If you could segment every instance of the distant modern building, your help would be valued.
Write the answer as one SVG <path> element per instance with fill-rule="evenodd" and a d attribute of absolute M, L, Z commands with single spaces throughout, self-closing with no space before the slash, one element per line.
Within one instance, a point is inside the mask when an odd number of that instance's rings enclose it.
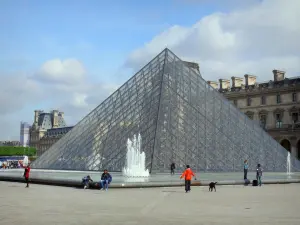
<path fill-rule="evenodd" d="M 20 127 L 20 146 L 27 147 L 29 146 L 30 140 L 30 126 L 29 124 L 25 122 L 21 122 Z"/>
<path fill-rule="evenodd" d="M 50 112 L 46 112 L 39 110 L 35 110 L 34 119 L 33 125 L 30 130 L 30 146 L 36 148 L 38 156 L 45 152 L 51 146 L 58 140 L 68 132 L 73 127 L 67 127 L 64 118 L 64 113 L 57 110 L 54 110 Z"/>
<path fill-rule="evenodd" d="M 255 121 L 277 141 L 292 154 L 300 159 L 300 77 L 295 77 L 287 78 L 284 71 L 277 70 L 273 70 L 273 79 L 265 82 L 256 82 L 256 76 L 247 74 L 242 77 L 231 77 L 232 81 L 230 86 L 230 80 L 223 79 L 219 79 L 219 83 L 212 81 L 207 81 L 210 85 L 221 93 L 231 102 L 251 119 Z"/>

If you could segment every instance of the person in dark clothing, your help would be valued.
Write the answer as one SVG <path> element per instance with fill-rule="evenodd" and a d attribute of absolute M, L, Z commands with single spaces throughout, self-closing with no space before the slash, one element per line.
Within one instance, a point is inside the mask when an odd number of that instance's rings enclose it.
<path fill-rule="evenodd" d="M 108 186 L 111 182 L 112 181 L 112 177 L 108 172 L 108 170 L 104 170 L 104 172 L 101 176 L 101 182 L 100 180 L 101 186 L 101 190 L 105 188 L 106 192 L 108 190 Z"/>
<path fill-rule="evenodd" d="M 85 177 L 82 179 L 82 184 L 84 185 L 84 189 L 86 189 L 90 187 L 90 186 L 93 182 L 93 181 L 89 175 Z"/>
<path fill-rule="evenodd" d="M 196 179 L 195 174 L 194 174 L 192 170 L 191 171 L 189 164 L 188 166 L 187 164 L 186 169 L 182 174 L 180 178 L 180 179 L 184 178 L 185 180 L 185 189 L 186 193 L 190 192 L 191 190 L 190 185 L 191 187 L 191 181 L 193 176 L 195 177 L 195 181 Z"/>
<path fill-rule="evenodd" d="M 257 167 L 256 177 L 258 182 L 258 185 L 261 186 L 262 184 L 262 180 L 261 182 L 263 171 L 263 169 L 262 169 L 260 164 L 258 164 Z"/>
<path fill-rule="evenodd" d="M 175 165 L 174 161 L 171 165 L 171 175 L 174 175 Z"/>
<path fill-rule="evenodd" d="M 245 160 L 244 163 L 244 180 L 248 180 L 247 179 L 248 168 L 249 168 L 247 160 Z"/>
<path fill-rule="evenodd" d="M 30 169 L 30 165 L 29 164 L 25 167 L 24 174 L 25 175 L 23 175 L 25 179 L 26 185 L 27 183 L 26 188 L 29 188 L 29 183 Z"/>

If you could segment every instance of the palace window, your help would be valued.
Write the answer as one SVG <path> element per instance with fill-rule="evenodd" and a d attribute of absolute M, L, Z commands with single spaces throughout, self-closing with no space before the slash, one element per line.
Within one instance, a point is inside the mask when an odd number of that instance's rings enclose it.
<path fill-rule="evenodd" d="M 281 114 L 276 114 L 275 119 L 276 117 L 276 128 L 281 128 L 282 126 Z"/>
<path fill-rule="evenodd" d="M 261 105 L 265 105 L 266 103 L 266 97 L 265 96 L 261 96 Z"/>
<path fill-rule="evenodd" d="M 276 99 L 277 104 L 280 104 L 281 102 L 281 98 L 280 94 L 277 94 Z"/>
<path fill-rule="evenodd" d="M 297 101 L 297 93 L 292 93 L 292 101 L 295 102 Z"/>
<path fill-rule="evenodd" d="M 250 118 L 249 119 L 253 120 L 253 115 L 246 115 Z"/>
<path fill-rule="evenodd" d="M 266 128 L 267 116 L 265 115 L 261 115 L 260 118 L 260 125 L 264 130 Z"/>
<path fill-rule="evenodd" d="M 250 111 L 248 111 L 244 114 L 250 119 L 253 120 L 254 118 L 254 113 Z"/>
<path fill-rule="evenodd" d="M 251 98 L 249 96 L 247 99 L 247 106 L 251 106 Z"/>
<path fill-rule="evenodd" d="M 236 107 L 237 105 L 237 100 L 234 100 L 233 102 Z"/>
<path fill-rule="evenodd" d="M 292 113 L 292 119 L 293 123 L 297 123 L 298 121 L 298 113 Z"/>

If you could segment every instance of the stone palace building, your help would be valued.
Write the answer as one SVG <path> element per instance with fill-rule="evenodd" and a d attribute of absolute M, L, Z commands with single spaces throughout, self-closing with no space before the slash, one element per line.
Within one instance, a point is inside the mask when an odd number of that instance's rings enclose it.
<path fill-rule="evenodd" d="M 284 71 L 277 70 L 273 70 L 273 80 L 266 82 L 258 83 L 255 76 L 247 74 L 243 77 L 231 77 L 232 81 L 224 79 L 219 79 L 219 82 L 211 81 L 207 81 L 207 83 L 224 95 L 227 99 L 235 105 L 251 119 L 256 121 L 262 127 L 276 140 L 289 151 L 294 155 L 300 159 L 300 119 L 299 115 L 300 111 L 300 77 L 287 78 Z"/>
<path fill-rule="evenodd" d="M 39 156 L 47 150 L 57 141 L 69 131 L 73 128 L 66 125 L 64 118 L 64 113 L 57 110 L 54 110 L 50 112 L 46 112 L 39 110 L 35 110 L 33 126 L 30 129 L 30 147 L 35 147 L 37 150 L 37 155 Z"/>

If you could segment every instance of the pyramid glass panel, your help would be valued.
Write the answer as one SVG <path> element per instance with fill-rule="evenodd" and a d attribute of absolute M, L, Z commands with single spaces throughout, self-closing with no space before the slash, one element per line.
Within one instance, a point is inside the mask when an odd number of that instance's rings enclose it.
<path fill-rule="evenodd" d="M 196 70 L 190 67 L 169 50 L 165 49 L 115 92 L 91 112 L 71 130 L 33 163 L 33 168 L 69 170 L 100 170 L 121 171 L 125 164 L 127 139 L 132 138 L 134 134 L 140 133 L 142 138 L 142 149 L 146 155 L 146 167 L 152 172 L 164 172 L 169 171 L 170 163 L 175 162 L 178 168 L 184 168 L 187 163 L 197 171 L 228 172 L 241 171 L 245 158 L 249 161 L 250 170 L 254 170 L 258 163 L 262 164 L 265 171 L 286 171 L 287 151 L 254 122 L 241 112 L 232 104 L 227 101 L 224 97 L 210 86 L 206 82 Z M 300 162 L 292 156 L 292 163 L 293 171 L 299 171 Z"/>

